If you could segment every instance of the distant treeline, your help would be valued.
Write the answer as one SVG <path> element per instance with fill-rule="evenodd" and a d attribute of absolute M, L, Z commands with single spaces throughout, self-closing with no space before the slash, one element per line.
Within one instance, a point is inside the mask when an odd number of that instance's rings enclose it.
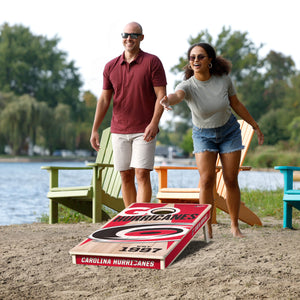
<path fill-rule="evenodd" d="M 28 153 L 28 149 L 47 149 L 52 153 L 58 149 L 66 149 L 70 150 L 81 149 L 91 150 L 89 140 L 97 99 L 90 91 L 82 91 L 82 84 L 81 77 L 75 62 L 67 60 L 67 53 L 58 49 L 59 38 L 48 39 L 44 36 L 37 36 L 31 33 L 29 28 L 18 25 L 11 26 L 5 23 L 0 28 L 0 155 L 9 147 L 14 155 Z M 206 30 L 200 32 L 197 36 L 188 38 L 189 45 L 200 42 L 208 42 L 214 46 L 218 55 L 221 55 L 232 62 L 232 69 L 231 76 L 237 89 L 239 98 L 258 122 L 265 136 L 265 145 L 284 151 L 289 148 L 295 151 L 300 150 L 300 73 L 291 57 L 272 50 L 263 58 L 258 54 L 264 45 L 256 46 L 248 37 L 248 32 L 233 31 L 229 28 L 224 28 L 215 40 Z M 183 149 L 187 155 L 192 153 L 191 124 L 191 114 L 185 102 L 174 106 L 172 121 L 162 124 L 158 140 L 160 144 L 177 146 Z M 170 70 L 175 74 L 183 73 L 183 67 L 188 63 L 186 57 L 179 57 L 178 63 Z M 111 112 L 111 107 L 100 129 L 110 126 Z M 252 151 L 257 147 L 255 137 L 251 145 Z"/>

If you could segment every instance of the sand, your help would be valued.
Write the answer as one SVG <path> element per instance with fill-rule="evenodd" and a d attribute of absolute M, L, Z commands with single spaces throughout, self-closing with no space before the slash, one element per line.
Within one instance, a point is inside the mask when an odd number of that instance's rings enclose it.
<path fill-rule="evenodd" d="M 247 237 L 243 239 L 233 238 L 230 233 L 229 220 L 225 217 L 213 226 L 214 238 L 208 245 L 204 242 L 202 232 L 197 234 L 187 247 L 173 263 L 166 270 L 156 270 L 114 267 L 73 265 L 68 251 L 104 224 L 56 224 L 52 225 L 35 223 L 23 225 L 0 226 L 0 299 L 135 299 L 300 299 L 300 230 L 282 229 L 281 220 L 263 219 L 264 227 L 240 226 Z"/>

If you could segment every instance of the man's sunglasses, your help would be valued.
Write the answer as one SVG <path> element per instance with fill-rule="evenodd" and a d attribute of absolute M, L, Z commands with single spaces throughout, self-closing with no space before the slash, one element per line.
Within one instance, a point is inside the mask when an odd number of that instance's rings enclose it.
<path fill-rule="evenodd" d="M 200 61 L 204 59 L 206 57 L 208 57 L 201 54 L 200 54 L 196 56 L 189 56 L 189 60 L 191 61 L 195 61 L 196 59 L 196 58 Z"/>
<path fill-rule="evenodd" d="M 123 39 L 127 39 L 129 35 L 131 39 L 137 39 L 139 35 L 140 36 L 143 34 L 135 33 L 121 33 L 121 35 Z"/>

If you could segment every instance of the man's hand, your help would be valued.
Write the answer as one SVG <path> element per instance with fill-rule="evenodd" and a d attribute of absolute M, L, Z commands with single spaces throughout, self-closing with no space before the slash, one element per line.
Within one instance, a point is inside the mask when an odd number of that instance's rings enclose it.
<path fill-rule="evenodd" d="M 99 135 L 97 131 L 93 131 L 95 132 L 92 132 L 90 139 L 90 143 L 93 148 L 94 149 L 98 152 L 100 148 Z"/>
<path fill-rule="evenodd" d="M 145 141 L 149 142 L 155 138 L 157 134 L 158 130 L 158 127 L 157 126 L 153 126 L 150 124 L 146 127 L 143 137 Z"/>

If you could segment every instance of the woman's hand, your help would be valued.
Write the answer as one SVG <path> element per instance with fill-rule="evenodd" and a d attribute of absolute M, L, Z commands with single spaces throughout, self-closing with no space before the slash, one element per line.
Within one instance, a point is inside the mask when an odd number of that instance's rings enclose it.
<path fill-rule="evenodd" d="M 263 144 L 264 140 L 264 136 L 262 132 L 258 126 L 256 126 L 258 127 L 254 129 L 257 135 L 258 139 L 258 144 L 261 145 Z"/>
<path fill-rule="evenodd" d="M 169 101 L 167 96 L 165 96 L 160 100 L 160 104 L 164 107 L 164 109 L 168 111 L 173 109 L 170 107 Z"/>

